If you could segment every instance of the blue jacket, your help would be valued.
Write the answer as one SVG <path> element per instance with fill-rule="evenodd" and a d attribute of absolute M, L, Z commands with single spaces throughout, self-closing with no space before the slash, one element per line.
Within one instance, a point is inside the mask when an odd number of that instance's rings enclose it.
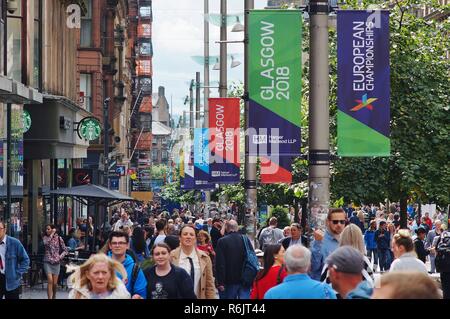
<path fill-rule="evenodd" d="M 321 274 L 324 264 L 326 258 L 335 250 L 339 247 L 339 242 L 336 238 L 332 236 L 330 232 L 327 230 L 322 241 L 318 241 L 314 240 L 311 245 L 311 250 L 312 254 L 310 275 L 312 279 L 320 280 Z"/>
<path fill-rule="evenodd" d="M 6 237 L 5 268 L 6 290 L 11 291 L 16 289 L 20 286 L 21 280 L 23 274 L 27 273 L 30 266 L 30 260 L 28 254 L 19 240 L 13 237 L 8 236 Z"/>
<path fill-rule="evenodd" d="M 127 273 L 126 287 L 132 296 L 136 294 L 140 295 L 145 300 L 147 296 L 147 281 L 143 272 L 140 268 L 134 286 L 134 290 L 132 291 L 131 283 L 132 275 L 133 268 L 135 263 L 132 257 L 127 254 L 125 259 L 122 264 L 124 267 Z M 120 273 L 116 273 L 116 274 L 122 281 L 122 277 Z M 108 256 L 111 257 L 111 252 L 108 252 Z"/>
<path fill-rule="evenodd" d="M 346 299 L 371 299 L 371 296 L 373 292 L 373 289 L 368 281 L 364 280 L 356 287 L 356 288 L 347 294 Z"/>
<path fill-rule="evenodd" d="M 372 230 L 368 229 L 365 233 L 364 235 L 364 239 L 366 247 L 366 249 L 377 249 L 377 244 L 375 240 L 375 234 L 376 230 Z"/>
<path fill-rule="evenodd" d="M 330 285 L 312 279 L 306 274 L 295 274 L 286 276 L 282 283 L 268 290 L 264 295 L 264 299 L 337 299 L 336 294 Z"/>

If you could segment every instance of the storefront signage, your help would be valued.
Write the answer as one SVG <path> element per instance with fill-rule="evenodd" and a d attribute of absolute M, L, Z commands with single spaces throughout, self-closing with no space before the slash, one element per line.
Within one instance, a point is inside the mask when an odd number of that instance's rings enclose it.
<path fill-rule="evenodd" d="M 99 120 L 93 117 L 86 117 L 79 122 L 77 128 L 77 132 L 80 138 L 90 141 L 98 139 L 101 133 L 101 126 Z"/>

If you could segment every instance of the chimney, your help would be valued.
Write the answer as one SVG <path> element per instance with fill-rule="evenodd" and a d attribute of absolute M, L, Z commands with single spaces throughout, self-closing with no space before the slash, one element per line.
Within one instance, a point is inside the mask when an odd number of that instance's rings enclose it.
<path fill-rule="evenodd" d="M 159 97 L 163 97 L 165 94 L 165 88 L 162 86 L 161 85 L 158 89 L 158 95 Z"/>

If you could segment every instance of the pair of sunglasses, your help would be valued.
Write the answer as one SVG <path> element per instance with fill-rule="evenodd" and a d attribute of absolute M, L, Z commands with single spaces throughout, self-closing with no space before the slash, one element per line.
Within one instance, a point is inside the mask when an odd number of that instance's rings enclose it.
<path fill-rule="evenodd" d="M 347 222 L 344 220 L 332 220 L 332 222 L 335 226 L 336 225 L 339 223 L 343 225 Z"/>

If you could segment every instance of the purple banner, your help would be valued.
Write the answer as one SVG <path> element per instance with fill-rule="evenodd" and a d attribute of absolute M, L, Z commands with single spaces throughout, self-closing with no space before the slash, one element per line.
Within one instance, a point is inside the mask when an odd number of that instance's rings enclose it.
<path fill-rule="evenodd" d="M 388 156 L 390 152 L 390 142 L 389 138 L 390 132 L 390 79 L 389 44 L 389 11 L 374 10 L 376 11 L 339 10 L 337 14 L 337 24 L 338 90 L 338 155 L 343 156 Z"/>

